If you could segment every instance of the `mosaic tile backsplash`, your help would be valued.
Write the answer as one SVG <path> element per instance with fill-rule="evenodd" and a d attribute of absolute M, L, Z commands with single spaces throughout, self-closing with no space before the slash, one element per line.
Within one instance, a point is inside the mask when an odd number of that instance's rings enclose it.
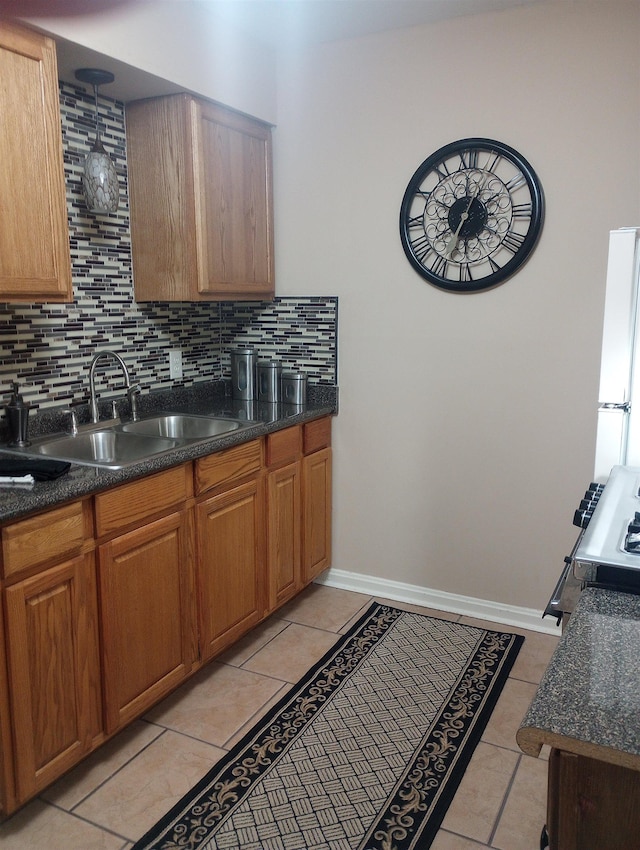
<path fill-rule="evenodd" d="M 8 399 L 12 381 L 18 380 L 24 400 L 41 409 L 83 400 L 88 395 L 88 373 L 92 356 L 99 350 L 112 349 L 124 358 L 133 380 L 141 385 L 143 393 L 230 376 L 229 349 L 237 345 L 254 345 L 261 358 L 280 358 L 284 368 L 306 370 L 312 383 L 337 386 L 337 323 L 338 301 L 336 297 L 282 297 L 270 302 L 170 303 L 135 303 L 133 290 L 128 200 L 124 104 L 100 94 L 101 139 L 115 162 L 121 185 L 120 207 L 115 214 L 95 215 L 87 211 L 83 199 L 81 178 L 84 159 L 93 140 L 95 124 L 93 90 L 60 82 L 60 99 L 74 298 L 73 303 L 36 305 L 0 304 L 0 404 Z M 168 350 L 182 351 L 183 378 L 179 381 L 170 380 Z"/>

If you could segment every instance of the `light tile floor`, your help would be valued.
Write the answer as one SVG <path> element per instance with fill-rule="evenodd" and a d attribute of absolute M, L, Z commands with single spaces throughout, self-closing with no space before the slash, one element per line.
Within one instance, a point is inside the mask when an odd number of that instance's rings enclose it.
<path fill-rule="evenodd" d="M 126 850 L 184 794 L 335 641 L 336 633 L 345 631 L 373 599 L 368 596 L 314 584 L 169 697 L 0 826 L 1 850 Z M 538 850 L 546 803 L 546 761 L 521 754 L 514 736 L 558 639 L 553 636 L 523 630 L 526 640 L 486 730 L 432 846 L 432 850 Z M 480 621 L 391 602 L 398 606 L 480 626 Z"/>

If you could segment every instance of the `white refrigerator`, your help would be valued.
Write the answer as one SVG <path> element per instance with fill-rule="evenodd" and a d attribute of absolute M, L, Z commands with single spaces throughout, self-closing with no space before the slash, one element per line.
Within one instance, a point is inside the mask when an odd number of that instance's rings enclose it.
<path fill-rule="evenodd" d="M 640 467 L 640 319 L 639 315 L 640 299 L 638 291 L 640 283 L 640 228 L 628 227 L 610 232 L 597 419 L 597 435 L 594 480 L 605 483 L 613 466 L 620 464 Z"/>

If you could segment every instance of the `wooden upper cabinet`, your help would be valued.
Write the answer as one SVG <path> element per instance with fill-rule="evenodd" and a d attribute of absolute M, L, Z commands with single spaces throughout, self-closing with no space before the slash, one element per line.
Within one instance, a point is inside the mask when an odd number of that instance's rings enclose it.
<path fill-rule="evenodd" d="M 73 300 L 71 274 L 55 44 L 52 39 L 5 21 L 0 21 L 0 162 L 0 302 L 69 302 Z"/>
<path fill-rule="evenodd" d="M 271 132 L 270 125 L 184 93 L 134 102 L 126 106 L 127 150 L 135 298 L 139 301 L 259 300 L 274 297 L 272 169 Z"/>

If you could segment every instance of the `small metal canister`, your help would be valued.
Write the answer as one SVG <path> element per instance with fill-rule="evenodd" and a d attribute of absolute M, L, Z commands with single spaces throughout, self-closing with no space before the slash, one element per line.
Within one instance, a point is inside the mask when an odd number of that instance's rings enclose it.
<path fill-rule="evenodd" d="M 307 393 L 307 375 L 302 372 L 282 372 L 282 401 L 290 404 L 301 405 L 306 403 Z"/>
<path fill-rule="evenodd" d="M 258 391 L 258 400 L 262 402 L 277 403 L 281 401 L 281 385 L 282 367 L 280 361 L 274 360 L 269 361 L 259 361 L 257 369 Z"/>
<path fill-rule="evenodd" d="M 256 398 L 256 354 L 253 348 L 247 347 L 231 350 L 231 368 L 232 396 L 234 399 L 251 400 Z"/>

